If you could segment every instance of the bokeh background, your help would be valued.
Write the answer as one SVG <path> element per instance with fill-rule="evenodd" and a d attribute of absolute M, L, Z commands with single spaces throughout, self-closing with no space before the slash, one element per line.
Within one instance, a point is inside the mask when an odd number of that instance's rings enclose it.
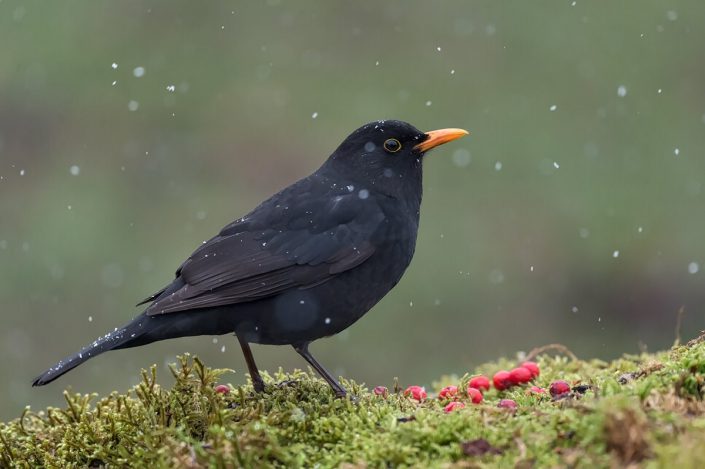
<path fill-rule="evenodd" d="M 605 358 L 673 344 L 678 310 L 684 307 L 683 338 L 705 329 L 705 18 L 704 2 L 631 1 L 612 5 L 579 0 L 526 2 L 323 2 L 272 0 L 257 2 L 126 1 L 54 2 L 3 0 L 0 4 L 0 325 L 0 418 L 14 417 L 27 405 L 61 404 L 63 386 L 81 392 L 125 390 L 137 381 L 140 369 L 155 363 L 167 383 L 166 364 L 185 351 L 200 355 L 209 365 L 236 369 L 228 381 L 243 383 L 245 366 L 234 337 L 180 339 L 100 356 L 46 388 L 30 389 L 31 379 L 46 367 L 140 312 L 131 305 L 169 282 L 177 266 L 203 240 L 277 190 L 314 170 L 349 132 L 369 121 L 387 117 L 407 120 L 422 129 L 464 127 L 473 135 L 432 152 L 425 163 L 425 196 L 416 257 L 401 283 L 364 319 L 340 335 L 315 343 L 311 349 L 331 370 L 367 383 L 390 385 L 396 375 L 403 384 L 428 384 L 443 373 L 462 373 L 481 362 L 551 342 L 563 343 L 579 356 Z M 262 369 L 304 367 L 304 363 L 289 347 L 253 347 Z"/>

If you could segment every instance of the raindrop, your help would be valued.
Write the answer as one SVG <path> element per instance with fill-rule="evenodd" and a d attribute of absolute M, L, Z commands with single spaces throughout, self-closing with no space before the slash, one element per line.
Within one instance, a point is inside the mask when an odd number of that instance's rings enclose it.
<path fill-rule="evenodd" d="M 21 169 L 19 173 L 21 175 L 19 176 L 24 176 L 25 174 L 25 170 L 23 169 Z"/>
<path fill-rule="evenodd" d="M 429 107 L 432 105 L 432 101 L 428 100 L 428 102 L 427 100 L 425 104 L 428 108 Z"/>
<path fill-rule="evenodd" d="M 439 52 L 441 52 L 442 48 L 439 46 L 435 48 L 437 49 L 436 50 Z"/>
<path fill-rule="evenodd" d="M 500 171 L 502 168 L 502 163 L 499 161 L 497 161 L 494 166 L 494 168 L 496 171 Z"/>
<path fill-rule="evenodd" d="M 318 112 L 313 112 L 312 117 L 311 115 L 312 119 L 316 119 L 318 116 Z"/>
<path fill-rule="evenodd" d="M 450 72 L 451 75 L 454 75 L 455 74 L 455 70 L 453 68 Z"/>
<path fill-rule="evenodd" d="M 133 112 L 138 110 L 139 108 L 139 104 L 138 102 L 134 100 L 130 100 L 128 103 L 128 110 Z"/>
<path fill-rule="evenodd" d="M 124 277 L 123 270 L 119 264 L 115 263 L 111 263 L 104 266 L 101 271 L 101 280 L 104 286 L 112 288 L 117 288 L 122 286 Z"/>
<path fill-rule="evenodd" d="M 674 154 L 675 156 L 679 156 L 680 152 L 679 148 L 675 148 L 674 150 Z"/>
<path fill-rule="evenodd" d="M 553 164 L 554 168 L 559 169 L 560 167 L 558 163 L 557 162 L 553 162 Z"/>
<path fill-rule="evenodd" d="M 454 151 L 452 158 L 454 164 L 459 167 L 464 167 L 469 165 L 471 161 L 471 154 L 467 149 L 461 148 Z"/>
<path fill-rule="evenodd" d="M 116 69 L 118 68 L 118 64 L 115 62 L 114 61 L 111 65 L 111 68 L 115 70 Z"/>
<path fill-rule="evenodd" d="M 669 10 L 666 14 L 667 19 L 671 21 L 676 21 L 678 18 L 678 14 L 677 12 L 673 10 Z"/>
<path fill-rule="evenodd" d="M 367 189 L 363 189 L 359 191 L 358 196 L 360 199 L 364 200 L 368 198 L 369 196 L 369 192 Z"/>
<path fill-rule="evenodd" d="M 586 228 L 580 228 L 579 231 L 579 236 L 584 239 L 588 238 L 590 235 L 590 231 Z"/>
<path fill-rule="evenodd" d="M 70 174 L 74 176 L 78 176 L 80 173 L 80 167 L 76 165 L 72 165 L 70 168 Z"/>
<path fill-rule="evenodd" d="M 577 306 L 573 306 L 571 309 L 571 310 L 573 313 L 577 313 L 579 310 Z"/>
<path fill-rule="evenodd" d="M 328 317 L 326 317 L 324 322 L 326 323 L 324 324 L 329 324 L 331 323 L 331 319 Z"/>
<path fill-rule="evenodd" d="M 618 96 L 621 97 L 625 97 L 627 94 L 627 89 L 625 85 L 619 85 L 617 91 Z"/>
<path fill-rule="evenodd" d="M 364 146 L 365 151 L 367 152 L 371 152 L 375 150 L 376 146 L 373 142 L 369 141 Z"/>
<path fill-rule="evenodd" d="M 505 278 L 503 272 L 497 269 L 491 271 L 489 275 L 489 279 L 490 283 L 495 284 L 499 284 L 503 283 Z"/>
<path fill-rule="evenodd" d="M 145 68 L 141 66 L 139 66 L 133 69 L 133 76 L 137 78 L 140 78 L 144 76 L 145 72 Z"/>
<path fill-rule="evenodd" d="M 618 258 L 620 254 L 620 251 L 618 250 L 614 250 L 612 256 L 614 258 Z"/>
<path fill-rule="evenodd" d="M 557 110 L 557 105 L 554 104 L 550 106 L 549 109 L 552 112 Z"/>
<path fill-rule="evenodd" d="M 91 322 L 93 321 L 93 317 L 92 316 L 88 316 L 88 321 Z"/>
<path fill-rule="evenodd" d="M 226 349 L 225 345 L 224 344 L 221 348 L 221 353 L 224 353 Z"/>
<path fill-rule="evenodd" d="M 638 233 L 642 233 L 643 231 L 643 227 L 641 226 L 640 225 L 637 229 Z"/>
<path fill-rule="evenodd" d="M 690 262 L 688 265 L 688 271 L 690 274 L 694 274 L 698 273 L 699 269 L 699 264 L 696 262 Z"/>
<path fill-rule="evenodd" d="M 174 92 L 176 87 L 174 86 L 176 85 L 171 84 L 166 86 L 166 90 L 170 92 Z"/>

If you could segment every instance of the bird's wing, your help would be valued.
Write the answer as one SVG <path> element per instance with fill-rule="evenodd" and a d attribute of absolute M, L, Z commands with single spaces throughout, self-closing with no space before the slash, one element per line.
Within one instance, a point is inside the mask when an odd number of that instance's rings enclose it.
<path fill-rule="evenodd" d="M 320 284 L 340 273 L 353 268 L 368 259 L 376 251 L 370 239 L 384 219 L 383 211 L 372 201 L 362 200 L 354 193 L 308 200 L 304 195 L 296 204 L 286 198 L 270 199 L 247 216 L 225 227 L 219 235 L 201 245 L 177 271 L 176 288 L 167 288 L 156 296 L 145 312 L 152 315 L 240 303 L 268 297 L 292 288 L 306 288 Z"/>

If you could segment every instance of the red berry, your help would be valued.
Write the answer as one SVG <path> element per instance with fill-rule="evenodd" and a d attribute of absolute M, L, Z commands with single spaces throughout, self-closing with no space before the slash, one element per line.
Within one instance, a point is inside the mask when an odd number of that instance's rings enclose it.
<path fill-rule="evenodd" d="M 529 382 L 533 378 L 530 370 L 526 368 L 522 367 L 518 367 L 511 370 L 510 375 L 510 379 L 513 384 L 517 385 Z"/>
<path fill-rule="evenodd" d="M 229 386 L 222 384 L 221 385 L 217 385 L 214 389 L 216 393 L 224 394 L 225 395 L 229 394 L 230 390 Z"/>
<path fill-rule="evenodd" d="M 444 407 L 444 412 L 449 413 L 454 411 L 458 409 L 461 409 L 465 407 L 465 404 L 461 402 L 457 402 L 453 401 L 455 402 L 451 402 Z"/>
<path fill-rule="evenodd" d="M 419 386 L 410 386 L 404 391 L 404 395 L 412 398 L 420 402 L 426 399 L 427 394 L 424 388 Z"/>
<path fill-rule="evenodd" d="M 498 407 L 501 408 L 512 409 L 516 409 L 517 405 L 515 401 L 511 399 L 503 399 L 499 401 Z"/>
<path fill-rule="evenodd" d="M 377 386 L 373 389 L 373 393 L 378 396 L 381 396 L 386 398 L 388 394 L 388 389 L 384 386 Z"/>
<path fill-rule="evenodd" d="M 468 387 L 467 392 L 468 396 L 471 400 L 473 404 L 478 404 L 482 402 L 483 400 L 483 395 L 481 391 L 477 389 L 472 387 Z"/>
<path fill-rule="evenodd" d="M 481 390 L 485 390 L 486 391 L 490 389 L 490 382 L 488 378 L 482 375 L 472 377 L 467 386 Z"/>
<path fill-rule="evenodd" d="M 504 370 L 496 372 L 493 378 L 494 387 L 498 390 L 504 390 L 510 388 L 513 384 L 511 377 L 509 372 Z"/>
<path fill-rule="evenodd" d="M 451 398 L 456 395 L 458 390 L 457 386 L 451 385 L 452 386 L 447 386 L 442 389 L 439 393 L 438 397 L 441 399 L 447 399 Z"/>
<path fill-rule="evenodd" d="M 547 391 L 543 388 L 536 386 L 532 386 L 528 389 L 527 390 L 527 394 L 545 394 L 546 392 Z"/>
<path fill-rule="evenodd" d="M 531 372 L 532 378 L 537 378 L 540 374 L 540 370 L 538 364 L 534 362 L 528 361 L 524 362 L 519 366 L 526 368 Z"/>
<path fill-rule="evenodd" d="M 551 383 L 549 390 L 552 397 L 557 397 L 569 393 L 571 389 L 569 384 L 565 381 L 561 380 L 558 380 Z"/>

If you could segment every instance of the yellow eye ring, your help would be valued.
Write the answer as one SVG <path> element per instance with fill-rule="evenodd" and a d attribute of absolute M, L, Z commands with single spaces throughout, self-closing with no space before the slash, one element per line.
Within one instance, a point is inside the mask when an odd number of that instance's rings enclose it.
<path fill-rule="evenodd" d="M 386 151 L 391 153 L 395 153 L 401 150 L 402 146 L 400 142 L 397 139 L 391 138 L 389 139 L 388 139 L 384 142 L 383 146 Z"/>

